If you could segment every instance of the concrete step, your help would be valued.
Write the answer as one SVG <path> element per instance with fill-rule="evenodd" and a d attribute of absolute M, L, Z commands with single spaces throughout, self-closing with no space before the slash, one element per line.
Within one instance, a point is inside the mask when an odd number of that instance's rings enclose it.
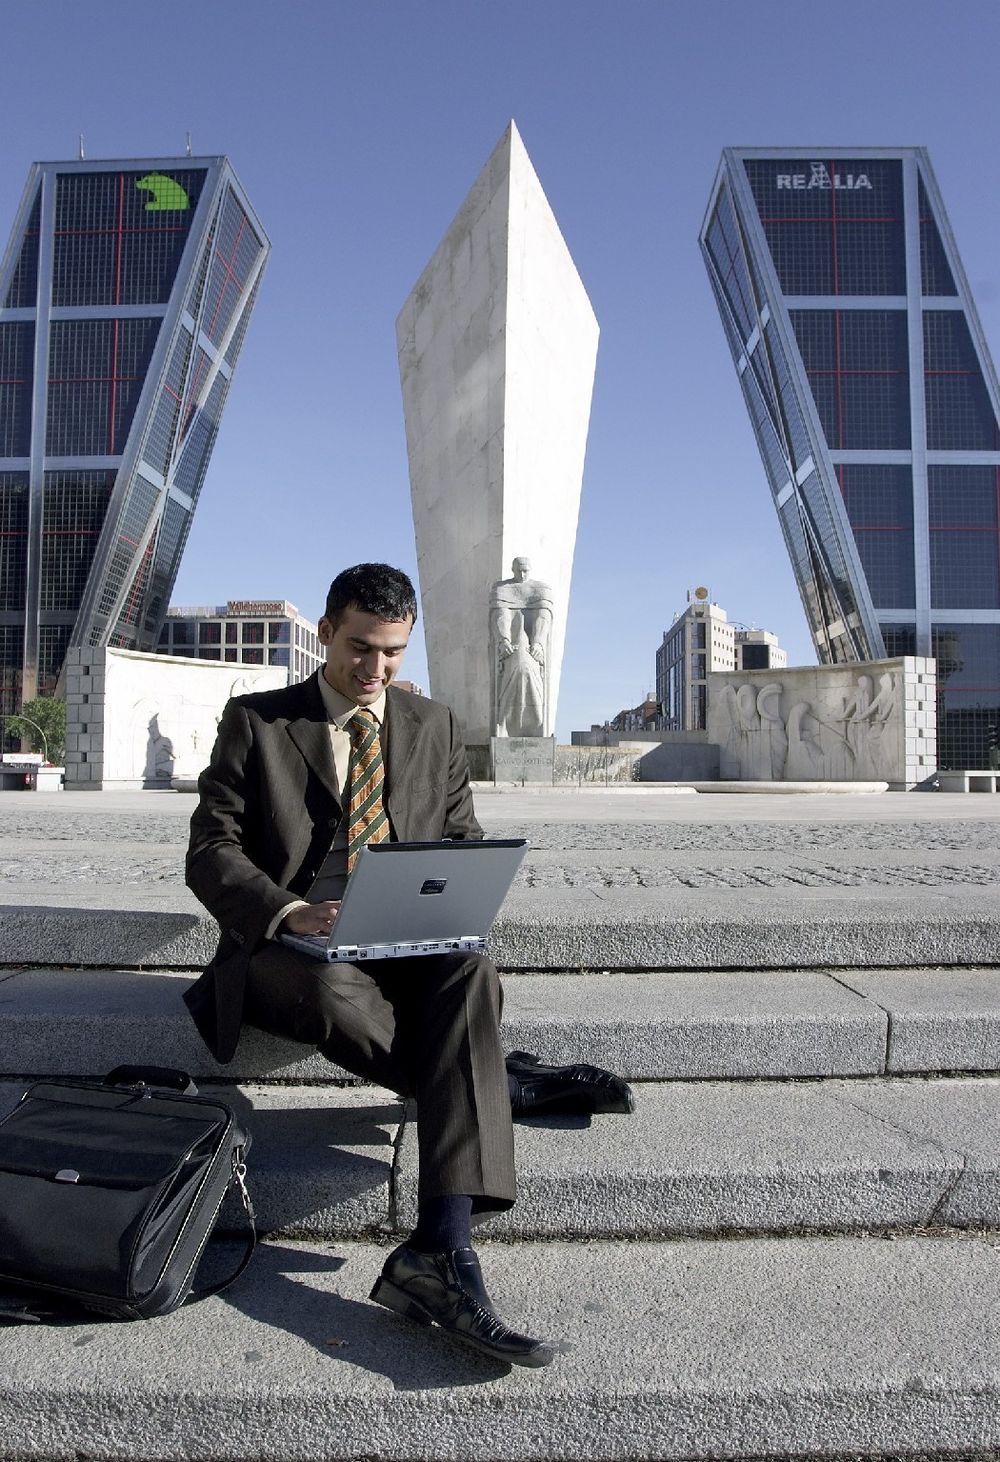
<path fill-rule="evenodd" d="M 849 1081 L 646 1083 L 637 1086 L 637 1110 L 630 1116 L 536 1119 L 515 1124 L 519 1202 L 483 1228 L 490 1236 L 510 1239 L 696 1236 L 755 1233 L 894 1231 L 951 1226 L 1000 1226 L 1000 1078 L 868 1078 Z M 249 1181 L 262 1230 L 294 1237 L 343 1238 L 409 1231 L 417 1222 L 417 1125 L 390 1092 L 364 1087 L 245 1086 L 221 1089 L 253 1133 Z M 0 1083 L 0 1109 L 10 1109 L 24 1088 L 24 1082 Z M 243 1217 L 235 1201 L 222 1217 L 226 1229 L 242 1229 Z"/>
<path fill-rule="evenodd" d="M 662 971 L 657 974 L 509 975 L 504 979 L 504 1037 L 511 1047 L 534 1051 L 553 1061 L 592 1060 L 636 1081 L 717 1077 L 859 1076 L 891 1072 L 992 1072 L 1000 1069 L 1000 972 L 995 969 L 912 969 L 908 971 Z M 193 977 L 176 971 L 23 968 L 0 971 L 0 1062 L 6 1075 L 100 1075 L 125 1060 L 185 1068 L 197 1076 L 323 1080 L 347 1075 L 303 1045 L 247 1030 L 230 1066 L 221 1067 L 209 1056 L 179 996 Z"/>
<path fill-rule="evenodd" d="M 552 1061 L 591 1060 L 634 1080 L 846 1076 L 912 1072 L 1000 1071 L 1000 971 L 993 969 L 915 969 L 904 971 L 684 971 L 637 974 L 506 975 L 504 1029 L 509 1047 L 533 1050 Z M 6 1075 L 63 1074 L 98 1075 L 126 1060 L 178 1066 L 198 1076 L 250 1080 L 265 1078 L 326 1081 L 347 1076 L 307 1047 L 248 1030 L 232 1064 L 221 1068 L 207 1053 L 179 996 L 194 976 L 172 971 L 14 969 L 0 970 L 0 1062 Z"/>
<path fill-rule="evenodd" d="M 279 1457 L 285 1462 L 367 1458 L 526 1462 L 778 1458 L 995 1457 L 1000 1446 L 1000 1268 L 995 1235 L 900 1238 L 481 1245 L 486 1278 L 498 1309 L 526 1330 L 560 1340 L 565 1348 L 546 1370 L 507 1370 L 372 1304 L 366 1298 L 386 1250 L 366 1244 L 270 1242 L 262 1247 L 244 1278 L 225 1294 L 142 1326 L 108 1323 L 0 1330 L 0 1460 L 7 1462 L 226 1462 Z"/>
<path fill-rule="evenodd" d="M 587 854 L 588 876 L 569 886 L 563 881 L 513 889 L 488 940 L 492 955 L 503 969 L 522 971 L 563 970 L 874 968 L 939 965 L 1000 965 L 1000 877 L 987 860 L 958 868 L 955 882 L 934 869 L 886 868 L 882 881 L 860 885 L 833 880 L 829 869 L 802 870 L 793 858 L 772 885 L 762 886 L 736 869 L 723 880 L 648 884 L 632 869 L 625 885 L 605 886 L 599 854 Z M 0 965 L 34 964 L 198 969 L 206 964 L 216 948 L 217 927 L 186 890 L 176 884 L 99 882 L 10 883 L 7 903 L 0 907 Z"/>

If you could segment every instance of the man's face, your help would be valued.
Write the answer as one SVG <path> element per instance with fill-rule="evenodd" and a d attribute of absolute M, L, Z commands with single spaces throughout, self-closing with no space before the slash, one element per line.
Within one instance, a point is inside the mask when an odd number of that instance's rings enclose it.
<path fill-rule="evenodd" d="M 396 674 L 405 651 L 413 624 L 412 616 L 390 622 L 349 606 L 335 628 L 325 616 L 318 624 L 318 637 L 326 647 L 325 677 L 330 685 L 355 704 L 366 706 L 375 702 Z"/>
<path fill-rule="evenodd" d="M 517 582 L 523 582 L 530 571 L 530 560 L 524 557 L 518 557 L 513 560 L 512 568 L 514 577 Z"/>

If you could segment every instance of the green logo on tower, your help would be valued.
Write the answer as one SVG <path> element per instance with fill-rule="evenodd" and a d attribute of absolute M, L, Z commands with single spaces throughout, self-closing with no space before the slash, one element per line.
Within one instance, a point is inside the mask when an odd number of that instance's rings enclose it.
<path fill-rule="evenodd" d="M 138 189 L 150 192 L 153 196 L 145 203 L 145 211 L 176 211 L 187 210 L 191 207 L 188 195 L 182 186 L 172 178 L 159 173 L 148 173 L 134 184 Z"/>

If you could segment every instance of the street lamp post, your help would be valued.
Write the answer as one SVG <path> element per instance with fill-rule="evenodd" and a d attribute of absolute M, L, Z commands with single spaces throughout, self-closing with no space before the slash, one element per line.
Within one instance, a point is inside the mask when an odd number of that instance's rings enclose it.
<path fill-rule="evenodd" d="M 47 745 L 47 739 L 41 726 L 30 718 L 19 712 L 7 719 L 20 720 L 33 727 L 41 737 L 43 744 L 44 755 L 46 764 L 49 764 L 49 759 Z"/>

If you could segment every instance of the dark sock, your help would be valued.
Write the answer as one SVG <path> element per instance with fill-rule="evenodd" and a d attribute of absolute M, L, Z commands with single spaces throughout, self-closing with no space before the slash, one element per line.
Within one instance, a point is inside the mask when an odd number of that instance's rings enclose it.
<path fill-rule="evenodd" d="M 468 1195 L 454 1195 L 448 1194 L 422 1200 L 419 1205 L 417 1226 L 408 1241 L 410 1247 L 424 1253 L 442 1253 L 471 1246 L 471 1228 L 472 1198 Z"/>
<path fill-rule="evenodd" d="M 508 1072 L 507 1079 L 512 1112 L 517 1113 L 520 1107 L 521 1095 L 521 1086 L 517 1077 Z"/>

